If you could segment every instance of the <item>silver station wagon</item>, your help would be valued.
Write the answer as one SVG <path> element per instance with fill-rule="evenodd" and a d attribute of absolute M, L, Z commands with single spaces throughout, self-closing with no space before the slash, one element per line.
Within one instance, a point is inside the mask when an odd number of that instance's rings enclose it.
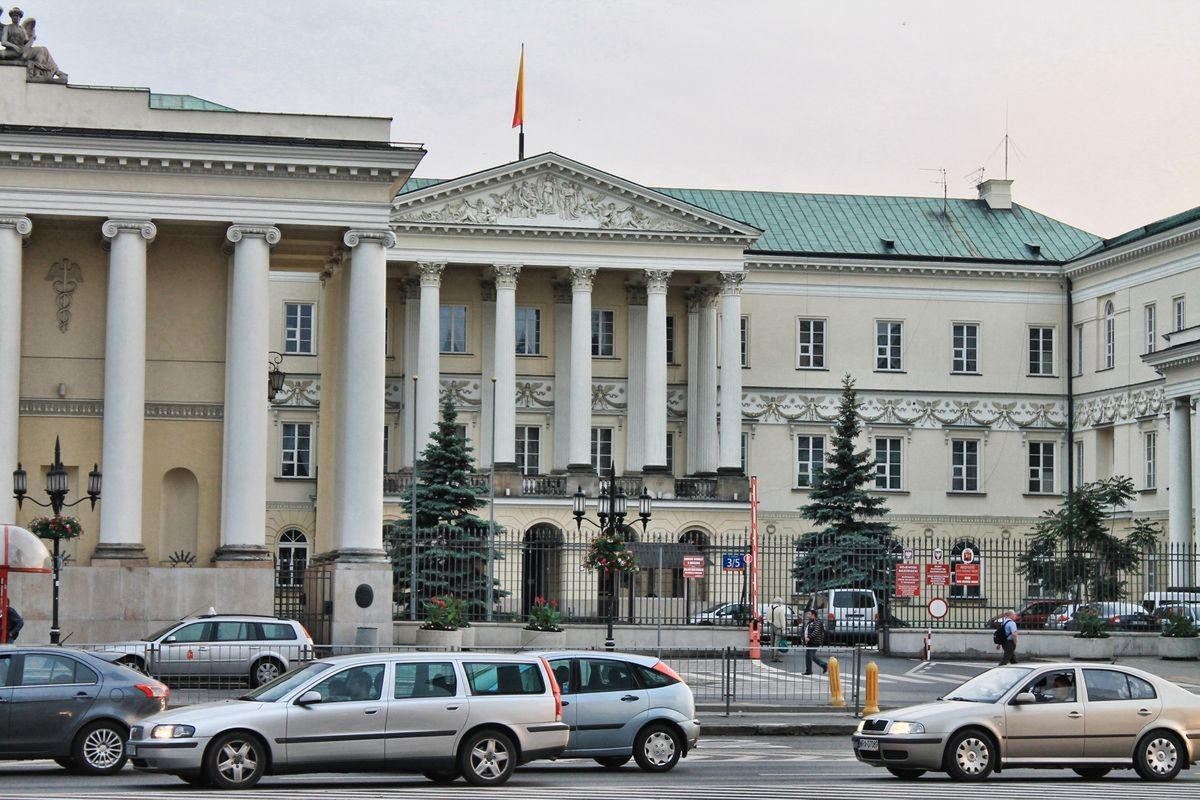
<path fill-rule="evenodd" d="M 464 653 L 376 653 L 325 659 L 308 664 L 236 700 L 189 706 L 155 715 L 132 727 L 128 749 L 131 762 L 137 770 L 176 774 L 188 783 L 230 789 L 251 788 L 266 774 L 369 771 L 414 772 L 441 783 L 463 778 L 472 785 L 502 785 L 520 763 L 558 756 L 568 743 L 568 726 L 562 722 L 561 696 L 548 663 L 539 657 Z"/>

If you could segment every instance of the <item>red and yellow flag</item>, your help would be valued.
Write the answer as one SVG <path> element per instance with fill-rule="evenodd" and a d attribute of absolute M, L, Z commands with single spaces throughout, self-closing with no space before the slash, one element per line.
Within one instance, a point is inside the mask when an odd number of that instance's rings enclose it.
<path fill-rule="evenodd" d="M 515 128 L 523 125 L 524 119 L 524 49 L 522 44 L 516 87 L 514 115 L 512 125 Z"/>

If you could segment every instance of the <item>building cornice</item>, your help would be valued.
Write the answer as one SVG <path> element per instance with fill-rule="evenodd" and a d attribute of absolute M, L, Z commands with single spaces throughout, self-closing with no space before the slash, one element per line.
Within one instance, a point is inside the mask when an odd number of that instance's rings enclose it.
<path fill-rule="evenodd" d="M 1073 279 L 1105 269 L 1119 265 L 1191 242 L 1200 240 L 1200 223 L 1194 223 L 1188 226 L 1170 231 L 1117 248 L 1112 251 L 1102 251 L 1080 257 L 1066 264 L 1064 268 L 1064 274 Z"/>
<path fill-rule="evenodd" d="M 902 260 L 885 257 L 818 255 L 773 256 L 768 254 L 748 252 L 745 257 L 746 268 L 752 271 L 777 272 L 823 272 L 857 274 L 890 274 L 944 278 L 948 276 L 965 278 L 1006 279 L 1018 278 L 1035 280 L 1058 281 L 1062 278 L 1061 266 L 1056 263 L 1033 265 L 994 261 L 973 262 L 929 259 L 908 259 Z"/>
<path fill-rule="evenodd" d="M 489 238 L 504 237 L 523 239 L 543 239 L 573 241 L 631 241 L 674 244 L 695 244 L 699 243 L 743 246 L 754 238 L 695 231 L 664 231 L 609 229 L 590 229 L 541 226 L 489 225 L 485 226 L 427 221 L 393 220 L 391 224 L 398 234 L 406 232 L 430 235 L 451 235 Z"/>
<path fill-rule="evenodd" d="M 74 417 L 99 418 L 103 416 L 104 404 L 103 399 L 71 399 L 22 397 L 19 402 L 19 414 L 23 416 L 38 417 Z M 223 404 L 219 403 L 147 402 L 144 408 L 144 419 L 211 421 L 219 421 L 223 419 Z"/>

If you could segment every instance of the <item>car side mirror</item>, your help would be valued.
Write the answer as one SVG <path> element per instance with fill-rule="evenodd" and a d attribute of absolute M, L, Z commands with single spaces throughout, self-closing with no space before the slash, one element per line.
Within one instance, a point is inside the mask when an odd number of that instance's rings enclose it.
<path fill-rule="evenodd" d="M 315 704 L 323 703 L 323 698 L 320 692 L 315 690 L 311 690 L 304 693 L 296 699 L 295 704 L 299 706 L 309 706 Z"/>
<path fill-rule="evenodd" d="M 1036 696 L 1031 692 L 1019 692 L 1013 699 L 1012 703 L 1015 705 L 1031 704 L 1036 703 Z"/>
<path fill-rule="evenodd" d="M 173 643 L 177 641 L 176 637 L 173 635 L 166 637 L 163 641 L 163 643 Z"/>

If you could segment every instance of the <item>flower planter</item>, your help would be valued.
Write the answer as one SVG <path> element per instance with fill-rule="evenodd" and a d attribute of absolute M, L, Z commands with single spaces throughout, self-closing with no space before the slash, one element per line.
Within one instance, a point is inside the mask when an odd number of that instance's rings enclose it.
<path fill-rule="evenodd" d="M 436 651 L 459 650 L 463 644 L 463 629 L 449 630 L 438 630 L 419 628 L 416 633 L 416 642 L 418 649 L 424 649 Z"/>
<path fill-rule="evenodd" d="M 540 631 L 521 628 L 521 643 L 523 647 L 550 650 L 564 649 L 566 645 L 566 631 Z"/>
<path fill-rule="evenodd" d="M 1091 638 L 1071 637 L 1069 655 L 1072 660 L 1110 661 L 1113 659 L 1115 644 L 1114 639 L 1110 637 L 1104 638 Z"/>
<path fill-rule="evenodd" d="M 1200 658 L 1200 637 L 1165 637 L 1160 637 L 1159 650 L 1160 657 L 1164 659 L 1195 659 Z"/>

